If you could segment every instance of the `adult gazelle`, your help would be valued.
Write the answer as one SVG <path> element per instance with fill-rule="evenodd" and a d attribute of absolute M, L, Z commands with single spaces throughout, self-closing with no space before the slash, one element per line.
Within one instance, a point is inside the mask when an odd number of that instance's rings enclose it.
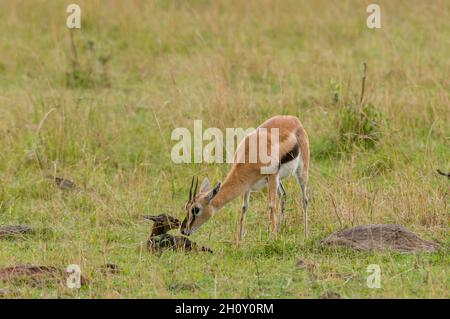
<path fill-rule="evenodd" d="M 188 236 L 197 230 L 223 207 L 237 197 L 243 195 L 243 203 L 240 220 L 239 242 L 243 239 L 245 218 L 249 204 L 249 199 L 251 191 L 257 191 L 266 186 L 268 187 L 268 203 L 272 232 L 276 234 L 280 222 L 283 217 L 286 198 L 286 193 L 281 182 L 284 178 L 294 175 L 299 183 L 302 194 L 302 203 L 304 214 L 304 234 L 306 240 L 308 232 L 308 219 L 307 208 L 308 204 L 307 187 L 309 160 L 310 156 L 308 135 L 297 117 L 281 115 L 270 118 L 244 138 L 239 145 L 234 156 L 233 164 L 224 181 L 211 188 L 208 178 L 204 179 L 197 194 L 198 180 L 196 178 L 194 191 L 194 177 L 192 180 L 189 195 L 189 199 L 185 206 L 186 216 L 181 226 L 181 233 Z M 264 145 L 271 163 L 259 156 Z M 277 195 L 281 197 L 280 213 L 276 202 Z"/>

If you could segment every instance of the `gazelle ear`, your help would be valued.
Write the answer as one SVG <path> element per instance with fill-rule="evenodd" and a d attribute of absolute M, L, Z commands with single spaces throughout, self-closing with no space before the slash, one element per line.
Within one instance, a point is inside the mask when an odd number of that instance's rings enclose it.
<path fill-rule="evenodd" d="M 210 187 L 210 183 L 208 178 L 206 177 L 205 177 L 200 187 L 200 192 L 206 192 L 208 191 Z"/>
<path fill-rule="evenodd" d="M 220 189 L 221 185 L 220 181 L 209 193 L 208 196 L 208 202 L 209 202 L 216 196 Z"/>
<path fill-rule="evenodd" d="M 144 216 L 144 220 L 145 219 L 155 222 L 160 222 L 162 221 L 164 216 L 160 215 L 153 216 L 147 215 L 148 216 Z"/>

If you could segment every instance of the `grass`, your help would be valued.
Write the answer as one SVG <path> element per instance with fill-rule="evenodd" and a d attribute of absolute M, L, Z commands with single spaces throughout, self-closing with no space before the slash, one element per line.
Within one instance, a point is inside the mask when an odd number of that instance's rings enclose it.
<path fill-rule="evenodd" d="M 76 291 L 57 284 L 0 283 L 12 291 L 10 297 L 117 298 L 254 297 L 316 298 L 329 289 L 349 298 L 448 298 L 448 248 L 433 254 L 362 253 L 322 248 L 317 242 L 338 228 L 367 223 L 398 223 L 426 238 L 448 245 L 449 187 L 447 179 L 436 174 L 436 169 L 449 170 L 450 61 L 448 57 L 450 32 L 450 9 L 448 1 L 381 1 L 382 30 L 369 30 L 365 25 L 367 1 L 155 1 L 78 1 L 82 9 L 82 29 L 73 31 L 79 57 L 80 69 L 73 69 L 69 47 L 69 32 L 65 27 L 66 1 L 3 1 L 0 16 L 0 150 L 0 224 L 26 223 L 38 228 L 37 233 L 22 240 L 1 241 L 0 267 L 23 263 L 62 266 L 78 263 L 91 283 Z M 191 175 L 208 176 L 213 183 L 224 178 L 228 167 L 224 164 L 172 164 L 170 157 L 172 129 L 179 127 L 193 128 L 193 119 L 203 119 L 203 127 L 254 127 L 274 114 L 298 115 L 310 135 L 312 160 L 309 185 L 311 237 L 304 243 L 300 194 L 294 180 L 287 181 L 288 202 L 286 223 L 277 240 L 269 238 L 265 193 L 252 195 L 244 245 L 235 249 L 241 200 L 234 201 L 192 237 L 195 241 L 212 248 L 216 254 L 179 254 L 168 252 L 157 258 L 142 249 L 151 225 L 138 219 L 140 215 L 164 212 L 182 217 Z M 365 98 L 384 119 L 376 126 L 379 138 L 370 148 L 339 145 L 343 110 L 359 97 L 361 63 L 368 62 Z M 44 176 L 51 173 L 74 180 L 84 191 L 63 192 Z M 381 289 L 366 288 L 367 265 L 379 264 L 382 272 Z M 121 266 L 121 274 L 103 274 L 99 268 L 107 261 Z M 300 257 L 317 265 L 312 269 L 297 269 L 296 264 Z"/>

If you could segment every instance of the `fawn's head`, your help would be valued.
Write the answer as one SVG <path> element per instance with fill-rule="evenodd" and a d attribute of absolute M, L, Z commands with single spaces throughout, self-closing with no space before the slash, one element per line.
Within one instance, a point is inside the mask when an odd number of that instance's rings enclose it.
<path fill-rule="evenodd" d="M 194 177 L 192 178 L 189 194 L 189 199 L 185 206 L 186 216 L 181 226 L 181 233 L 188 236 L 197 230 L 206 222 L 211 218 L 214 213 L 214 208 L 211 204 L 212 199 L 216 196 L 220 189 L 221 184 L 219 183 L 212 189 L 210 191 L 210 183 L 207 177 L 204 179 L 200 187 L 199 193 L 197 195 L 198 179 L 197 177 L 196 179 L 194 191 L 192 192 L 194 184 Z"/>
<path fill-rule="evenodd" d="M 150 220 L 154 222 L 152 230 L 152 236 L 156 236 L 162 234 L 163 234 L 173 229 L 179 228 L 180 224 L 179 220 L 171 216 L 164 214 L 159 214 L 161 215 L 153 216 L 146 216 L 146 219 Z"/>

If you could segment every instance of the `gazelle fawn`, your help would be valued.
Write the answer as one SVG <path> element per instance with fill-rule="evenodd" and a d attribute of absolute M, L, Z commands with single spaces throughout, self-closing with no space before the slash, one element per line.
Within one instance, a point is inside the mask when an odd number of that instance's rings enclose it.
<path fill-rule="evenodd" d="M 192 180 L 189 195 L 189 199 L 185 206 L 186 216 L 181 226 L 181 233 L 188 236 L 197 230 L 225 205 L 240 195 L 244 196 L 240 220 L 239 242 L 243 239 L 245 218 L 249 205 L 250 192 L 257 191 L 266 186 L 268 187 L 268 203 L 272 232 L 276 234 L 279 225 L 284 216 L 286 193 L 281 180 L 292 175 L 296 177 L 302 193 L 302 203 L 304 215 L 304 235 L 306 240 L 308 232 L 308 215 L 307 211 L 308 201 L 307 192 L 308 170 L 310 154 L 308 136 L 299 119 L 293 116 L 275 116 L 266 121 L 245 137 L 239 145 L 234 156 L 233 164 L 224 181 L 211 188 L 208 178 L 204 179 L 197 194 L 198 182 L 196 178 L 194 192 L 194 177 Z M 256 149 L 260 152 L 264 143 L 270 152 L 270 164 L 258 157 L 252 162 L 251 158 Z M 280 208 L 277 204 L 277 196 L 280 196 Z"/>

